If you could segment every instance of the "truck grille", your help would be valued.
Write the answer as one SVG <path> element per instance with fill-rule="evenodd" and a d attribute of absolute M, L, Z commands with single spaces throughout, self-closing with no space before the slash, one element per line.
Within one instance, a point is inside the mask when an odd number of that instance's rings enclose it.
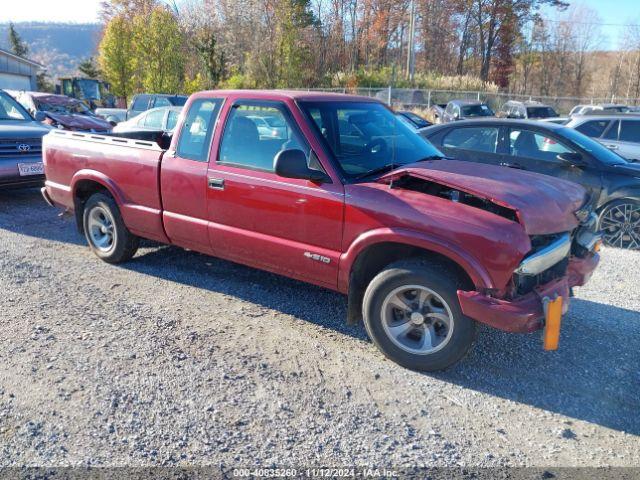
<path fill-rule="evenodd" d="M 24 155 L 39 155 L 42 151 L 42 138 L 38 137 L 36 138 L 0 139 L 0 157 L 18 157 Z"/>
<path fill-rule="evenodd" d="M 514 274 L 513 278 L 517 296 L 524 295 L 533 291 L 536 287 L 540 286 L 562 277 L 566 274 L 569 262 L 569 258 L 567 257 L 557 264 L 535 276 L 530 276 Z"/>

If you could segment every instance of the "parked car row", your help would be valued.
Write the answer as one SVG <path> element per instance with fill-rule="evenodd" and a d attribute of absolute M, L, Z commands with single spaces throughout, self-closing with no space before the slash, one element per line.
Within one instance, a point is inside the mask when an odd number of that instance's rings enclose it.
<path fill-rule="evenodd" d="M 102 108 L 96 109 L 96 114 L 109 121 L 116 123 L 123 122 L 134 118 L 142 113 L 152 109 L 164 107 L 166 108 L 173 107 L 183 107 L 188 97 L 183 95 L 155 94 L 136 94 L 132 99 L 127 109 L 109 108 Z"/>

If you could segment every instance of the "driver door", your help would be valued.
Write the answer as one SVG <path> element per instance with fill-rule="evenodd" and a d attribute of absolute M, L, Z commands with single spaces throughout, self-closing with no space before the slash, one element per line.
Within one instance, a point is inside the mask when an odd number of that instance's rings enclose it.
<path fill-rule="evenodd" d="M 303 179 L 282 178 L 274 172 L 274 158 L 279 151 L 290 149 L 302 149 L 309 159 L 312 150 L 296 123 L 302 119 L 301 115 L 296 119 L 288 105 L 279 101 L 247 100 L 238 99 L 226 108 L 222 133 L 216 140 L 208 171 L 207 201 L 209 240 L 215 255 L 256 267 L 332 288 L 336 287 L 343 225 L 344 190 L 341 184 L 328 182 L 319 184 Z M 283 126 L 272 130 L 259 129 L 258 125 L 266 118 Z"/>
<path fill-rule="evenodd" d="M 592 198 L 598 198 L 602 187 L 600 175 L 589 163 L 589 159 L 583 156 L 585 164 L 580 166 L 574 166 L 558 158 L 558 154 L 567 153 L 578 153 L 574 149 L 558 138 L 545 132 L 519 128 L 511 128 L 506 138 L 508 145 L 508 153 L 505 157 L 504 165 L 544 174 L 578 183 L 587 189 Z"/>

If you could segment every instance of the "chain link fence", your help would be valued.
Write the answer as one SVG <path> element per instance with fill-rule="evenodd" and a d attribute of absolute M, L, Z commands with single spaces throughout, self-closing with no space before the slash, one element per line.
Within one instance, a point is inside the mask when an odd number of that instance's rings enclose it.
<path fill-rule="evenodd" d="M 454 99 L 483 101 L 489 105 L 494 111 L 498 111 L 503 104 L 510 100 L 519 101 L 536 101 L 551 106 L 561 115 L 567 115 L 572 108 L 577 105 L 586 105 L 612 103 L 628 105 L 640 105 L 640 99 L 636 98 L 600 97 L 570 97 L 536 96 L 494 92 L 470 91 L 437 90 L 429 89 L 403 89 L 387 87 L 385 88 L 338 88 L 304 89 L 299 90 L 353 94 L 376 98 L 396 108 L 408 108 L 425 109 L 437 104 L 445 104 Z"/>

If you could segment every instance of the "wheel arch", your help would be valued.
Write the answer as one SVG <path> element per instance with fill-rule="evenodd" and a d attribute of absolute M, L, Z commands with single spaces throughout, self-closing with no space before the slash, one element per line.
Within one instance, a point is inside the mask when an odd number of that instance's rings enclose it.
<path fill-rule="evenodd" d="M 120 207 L 123 203 L 122 194 L 113 182 L 105 175 L 100 172 L 88 170 L 80 170 L 73 178 L 71 185 L 76 223 L 78 229 L 80 233 L 84 233 L 82 217 L 86 201 L 95 193 L 103 193 L 111 196 Z"/>
<path fill-rule="evenodd" d="M 352 324 L 357 322 L 361 317 L 362 300 L 366 287 L 373 278 L 388 265 L 397 261 L 405 259 L 424 259 L 455 271 L 469 289 L 481 289 L 492 288 L 492 282 L 488 274 L 475 259 L 471 258 L 467 253 L 457 251 L 444 243 L 435 239 L 427 238 L 416 232 L 412 235 L 399 236 L 397 231 L 391 234 L 387 232 L 370 235 L 356 242 L 341 259 L 341 267 L 339 277 L 339 289 L 348 294 L 348 323 Z"/>

